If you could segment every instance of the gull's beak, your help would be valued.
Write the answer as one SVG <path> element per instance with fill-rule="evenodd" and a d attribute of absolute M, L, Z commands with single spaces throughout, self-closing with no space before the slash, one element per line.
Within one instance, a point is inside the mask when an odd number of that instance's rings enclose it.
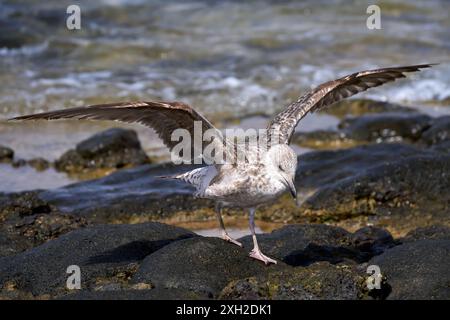
<path fill-rule="evenodd" d="M 295 185 L 293 179 L 287 178 L 286 181 L 286 183 L 292 196 L 296 202 L 297 204 L 297 193 Z"/>

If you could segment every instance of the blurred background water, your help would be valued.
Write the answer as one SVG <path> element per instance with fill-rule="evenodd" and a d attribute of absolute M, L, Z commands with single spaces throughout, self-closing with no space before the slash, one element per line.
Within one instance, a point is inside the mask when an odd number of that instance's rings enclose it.
<path fill-rule="evenodd" d="M 370 30 L 366 27 L 367 7 L 374 1 L 155 1 L 133 0 L 72 1 L 15 1 L 0 1 L 0 144 L 13 148 L 19 158 L 42 157 L 53 160 L 76 143 L 96 132 L 117 124 L 98 122 L 5 123 L 8 117 L 30 113 L 98 103 L 131 100 L 179 100 L 189 103 L 214 121 L 232 117 L 241 117 L 258 114 L 272 115 L 298 97 L 301 93 L 322 82 L 353 72 L 369 68 L 436 62 L 439 66 L 359 96 L 414 106 L 430 114 L 450 113 L 450 1 L 443 0 L 375 1 L 381 8 L 381 30 Z M 16 190 L 55 187 L 72 182 L 64 174 L 49 170 L 44 173 L 36 173 L 30 168 L 13 169 L 7 165 L 0 165 L 0 190 Z M 127 126 L 136 129 L 147 152 L 156 155 L 167 152 L 151 130 L 137 126 Z M 301 123 L 300 130 L 326 129 L 336 125 L 337 120 L 328 115 L 311 115 Z M 81 9 L 81 30 L 67 30 L 66 25 L 66 7 L 77 3 Z"/>

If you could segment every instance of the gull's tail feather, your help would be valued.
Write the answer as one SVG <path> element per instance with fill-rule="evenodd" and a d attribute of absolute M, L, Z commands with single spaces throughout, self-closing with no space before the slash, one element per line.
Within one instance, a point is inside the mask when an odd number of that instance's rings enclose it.
<path fill-rule="evenodd" d="M 204 190 L 207 186 L 212 177 L 218 172 L 214 168 L 208 167 L 202 167 L 184 173 L 171 175 L 157 176 L 157 178 L 165 179 L 169 179 L 180 180 L 189 184 L 193 185 L 198 190 Z"/>
<path fill-rule="evenodd" d="M 167 175 L 155 176 L 155 178 L 162 179 L 174 179 L 178 180 L 181 179 L 182 174 L 178 174 L 176 175 Z"/>

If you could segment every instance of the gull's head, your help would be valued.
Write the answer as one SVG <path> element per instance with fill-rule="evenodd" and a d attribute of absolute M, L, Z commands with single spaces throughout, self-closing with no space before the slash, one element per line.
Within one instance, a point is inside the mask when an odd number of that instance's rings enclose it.
<path fill-rule="evenodd" d="M 285 144 L 278 144 L 270 148 L 267 153 L 267 163 L 270 167 L 271 172 L 273 172 L 275 177 L 279 179 L 286 187 L 290 192 L 295 199 L 297 198 L 297 194 L 295 186 L 295 179 L 297 164 L 297 156 L 292 148 Z"/>

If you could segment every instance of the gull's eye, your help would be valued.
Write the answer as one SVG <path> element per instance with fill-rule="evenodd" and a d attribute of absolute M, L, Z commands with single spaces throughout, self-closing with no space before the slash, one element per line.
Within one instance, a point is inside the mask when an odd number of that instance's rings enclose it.
<path fill-rule="evenodd" d="M 280 171 L 284 171 L 282 167 L 281 166 L 280 164 L 278 167 Z"/>

